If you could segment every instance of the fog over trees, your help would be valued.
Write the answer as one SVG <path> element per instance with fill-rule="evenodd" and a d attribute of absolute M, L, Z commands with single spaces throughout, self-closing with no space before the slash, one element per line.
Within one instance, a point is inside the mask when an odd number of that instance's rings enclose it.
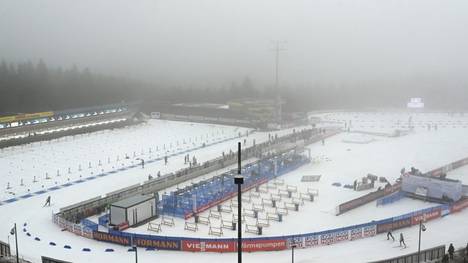
<path fill-rule="evenodd" d="M 240 0 L 236 1 L 218 0 L 162 0 L 158 1 L 146 0 L 131 2 L 120 0 L 83 1 L 61 0 L 1 0 L 0 5 L 0 77 L 0 111 L 5 113 L 67 108 L 118 102 L 122 100 L 220 102 L 241 97 L 272 98 L 275 79 L 275 64 L 274 41 L 281 41 L 285 50 L 280 53 L 279 84 L 288 111 L 334 108 L 403 107 L 410 97 L 423 97 L 428 108 L 467 108 L 468 70 L 468 0 L 399 0 L 385 1 L 363 0 L 346 1 L 340 0 Z"/>

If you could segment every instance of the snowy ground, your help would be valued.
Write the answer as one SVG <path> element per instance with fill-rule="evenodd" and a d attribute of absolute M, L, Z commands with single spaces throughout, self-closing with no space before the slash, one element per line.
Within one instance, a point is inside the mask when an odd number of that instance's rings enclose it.
<path fill-rule="evenodd" d="M 271 226 L 263 229 L 264 235 L 269 236 L 315 232 L 383 219 L 424 208 L 435 206 L 435 204 L 407 198 L 390 205 L 376 207 L 375 202 L 366 205 L 339 216 L 335 216 L 336 207 L 341 203 L 363 195 L 376 189 L 358 192 L 346 188 L 331 186 L 335 182 L 352 185 L 354 180 L 365 176 L 369 173 L 387 178 L 390 182 L 394 182 L 399 176 L 400 169 L 405 166 L 407 170 L 413 165 L 424 172 L 462 158 L 468 156 L 468 138 L 461 139 L 468 129 L 460 128 L 452 128 L 443 130 L 429 132 L 422 130 L 403 137 L 391 138 L 375 136 L 374 142 L 367 144 L 354 144 L 342 143 L 346 138 L 356 136 L 351 133 L 343 133 L 326 140 L 325 145 L 317 144 L 310 146 L 313 162 L 281 177 L 287 185 L 297 186 L 299 192 L 307 193 L 307 188 L 319 189 L 319 196 L 313 203 L 305 202 L 298 212 L 292 212 L 284 218 L 284 222 L 271 222 Z M 176 236 L 208 237 L 208 226 L 200 225 L 198 232 L 184 231 L 184 220 L 176 219 L 176 227 L 172 228 L 163 226 L 162 234 Z M 320 182 L 301 182 L 302 175 L 322 175 Z M 224 230 L 224 237 L 234 237 L 238 235 L 236 231 Z M 152 234 L 144 226 L 138 227 L 135 232 Z M 232 219 L 232 214 L 222 213 L 226 220 Z M 261 204 L 261 198 L 256 198 L 251 202 Z M 468 174 L 466 178 L 458 177 L 468 185 Z M 212 226 L 219 226 L 220 222 L 216 220 Z M 245 203 L 243 207 L 251 207 L 252 204 Z M 208 216 L 210 212 L 206 211 L 201 216 Z M 256 236 L 247 232 L 246 236 Z M 303 224 L 306 217 L 308 224 Z M 385 185 L 377 183 L 376 187 Z M 263 198 L 270 194 L 262 194 Z M 277 192 L 270 189 L 270 193 Z M 286 199 L 289 203 L 292 199 Z M 230 201 L 223 203 L 228 205 Z"/>
<path fill-rule="evenodd" d="M 316 202 L 304 204 L 299 211 L 285 217 L 284 222 L 271 225 L 264 235 L 276 235 L 311 232 L 350 225 L 393 216 L 433 205 L 429 203 L 407 199 L 382 207 L 377 207 L 372 203 L 339 216 L 333 215 L 338 204 L 366 193 L 332 186 L 334 182 L 349 184 L 368 173 L 386 177 L 391 181 L 397 179 L 400 168 L 414 166 L 423 171 L 438 167 L 468 155 L 468 129 L 464 127 L 465 117 L 431 113 L 427 115 L 413 115 L 413 121 L 422 120 L 427 123 L 432 120 L 440 124 L 437 131 L 429 131 L 423 127 L 416 128 L 415 132 L 403 137 L 393 138 L 374 136 L 374 141 L 366 144 L 352 144 L 343 142 L 353 134 L 344 133 L 326 140 L 324 146 L 320 143 L 310 146 L 314 162 L 282 177 L 287 183 L 303 189 L 309 187 L 320 189 Z M 146 180 L 149 173 L 174 171 L 184 166 L 183 155 L 170 158 L 168 167 L 161 162 L 150 163 L 145 169 L 137 168 L 52 192 L 52 208 L 41 208 L 45 199 L 43 195 L 0 206 L 0 239 L 6 242 L 8 233 L 13 223 L 28 223 L 27 229 L 33 236 L 29 237 L 19 230 L 20 255 L 37 262 L 41 254 L 75 262 L 126 262 L 135 256 L 124 247 L 90 240 L 62 231 L 51 222 L 51 214 L 59 208 L 139 182 Z M 242 130 L 231 127 L 159 121 L 154 121 L 145 126 L 113 131 L 113 137 L 107 132 L 61 141 L 30 146 L 5 150 L 1 155 L 2 169 L 0 183 L 6 186 L 10 172 L 17 175 L 22 160 L 30 165 L 34 155 L 40 164 L 34 171 L 43 176 L 48 170 L 55 177 L 54 168 L 60 164 L 61 170 L 82 165 L 82 169 L 88 169 L 87 163 L 91 160 L 93 168 L 105 155 L 121 156 L 137 154 L 147 148 L 145 142 L 162 134 L 173 139 L 167 139 L 163 136 L 151 143 L 152 147 L 160 147 L 161 143 L 172 141 L 174 145 L 194 137 L 211 133 L 215 135 L 224 128 L 225 136 L 235 135 Z M 386 241 L 384 235 L 322 247 L 296 250 L 296 262 L 343 262 L 343 257 L 348 262 L 362 262 L 414 252 L 417 248 L 417 228 L 402 229 L 410 248 L 401 251 L 394 243 Z M 468 210 L 427 223 L 428 230 L 423 235 L 422 247 L 426 248 L 451 242 L 458 246 L 466 245 L 468 238 Z M 159 251 L 146 251 L 139 249 L 139 262 L 200 262 L 228 260 L 235 261 L 236 254 L 190 253 Z M 390 114 L 331 113 L 319 115 L 327 120 L 352 121 L 356 126 L 358 122 L 380 122 L 372 127 L 358 127 L 368 131 L 393 130 L 395 118 L 407 121 L 410 115 L 401 113 Z M 244 262 L 290 262 L 291 251 L 244 254 Z M 216 157 L 236 146 L 236 139 L 197 150 L 192 153 L 201 161 Z M 449 173 L 468 184 L 468 169 L 463 168 Z M 302 175 L 322 175 L 320 182 L 300 183 Z M 163 229 L 163 234 L 192 235 L 181 227 L 172 229 Z M 258 143 L 269 138 L 267 133 L 255 133 L 248 136 L 248 145 L 254 137 Z M 57 150 L 56 156 L 67 156 L 57 163 L 50 159 Z M 207 229 L 200 229 L 197 236 L 207 236 Z M 33 179 L 31 172 L 23 172 L 24 176 Z M 91 248 L 92 252 L 81 252 L 84 247 Z M 62 249 L 65 244 L 72 246 L 71 250 Z M 233 232 L 226 230 L 225 235 L 235 236 Z M 49 241 L 56 242 L 57 246 L 48 246 Z M 115 252 L 103 252 L 107 248 L 113 248 Z M 41 241 L 34 241 L 35 236 L 40 237 Z M 443 127 L 448 121 L 453 123 Z"/>
<path fill-rule="evenodd" d="M 82 178 L 86 178 L 102 172 L 106 172 L 140 162 L 137 158 L 148 160 L 195 148 L 205 144 L 215 143 L 224 140 L 238 137 L 239 133 L 244 134 L 249 129 L 225 126 L 161 121 L 150 121 L 149 123 L 136 126 L 132 126 L 125 129 L 106 130 L 96 133 L 65 137 L 49 142 L 38 142 L 27 145 L 8 148 L 1 151 L 0 156 L 0 166 L 7 168 L 0 171 L 1 184 L 5 190 L 0 193 L 0 200 L 62 184 Z M 165 174 L 171 167 L 160 167 L 161 174 Z M 148 171 L 148 174 L 156 175 L 157 171 Z"/>
<path fill-rule="evenodd" d="M 381 111 L 379 112 L 338 112 L 314 114 L 310 117 L 317 117 L 326 123 L 340 124 L 342 128 L 345 128 L 345 124 L 353 131 L 393 132 L 396 129 L 407 129 L 410 121 L 412 126 L 417 130 L 427 130 L 429 124 L 433 130 L 435 124 L 437 129 L 464 128 L 468 128 L 468 114 L 464 113 L 455 113 L 451 112 L 443 113 L 434 113 L 416 112 L 410 113 L 402 111 L 389 112 Z"/>

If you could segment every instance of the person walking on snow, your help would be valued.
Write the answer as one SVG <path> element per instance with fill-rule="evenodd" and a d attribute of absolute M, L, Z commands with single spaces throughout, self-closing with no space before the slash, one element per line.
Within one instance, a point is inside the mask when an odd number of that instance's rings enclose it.
<path fill-rule="evenodd" d="M 454 259 L 454 254 L 455 250 L 453 245 L 451 242 L 448 249 L 449 256 L 451 261 L 452 260 Z"/>
<path fill-rule="evenodd" d="M 51 201 L 51 196 L 48 196 L 45 203 L 43 207 L 48 206 L 50 207 Z"/>
<path fill-rule="evenodd" d="M 391 237 L 394 242 L 395 240 L 395 239 L 390 229 L 387 233 L 387 240 L 391 239 L 389 238 Z"/>
<path fill-rule="evenodd" d="M 400 238 L 399 243 L 400 241 L 400 245 L 401 247 L 403 243 L 404 247 L 405 249 L 406 247 L 406 243 L 405 245 L 404 237 L 402 233 L 400 233 Z"/>

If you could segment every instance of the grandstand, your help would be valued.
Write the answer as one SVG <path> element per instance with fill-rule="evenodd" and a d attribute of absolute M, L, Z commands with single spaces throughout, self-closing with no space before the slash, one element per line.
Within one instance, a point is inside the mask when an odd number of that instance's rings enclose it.
<path fill-rule="evenodd" d="M 48 111 L 44 112 L 20 114 L 0 117 L 0 148 L 11 146 L 42 140 L 52 139 L 62 136 L 94 131 L 107 128 L 114 128 L 132 124 L 138 112 L 138 105 L 134 103 L 131 104 L 125 103 L 107 105 L 58 111 Z"/>

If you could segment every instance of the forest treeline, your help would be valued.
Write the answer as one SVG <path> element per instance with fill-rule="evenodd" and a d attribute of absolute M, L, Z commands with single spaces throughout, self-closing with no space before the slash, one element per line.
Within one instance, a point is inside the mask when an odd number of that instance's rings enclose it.
<path fill-rule="evenodd" d="M 199 102 L 224 103 L 232 99 L 245 98 L 274 98 L 275 93 L 271 87 L 259 87 L 248 77 L 232 83 L 226 87 L 199 88 L 158 85 L 126 78 L 109 76 L 93 73 L 88 68 L 80 69 L 76 65 L 66 69 L 58 68 L 50 68 L 41 60 L 36 63 L 31 62 L 15 63 L 0 62 L 0 115 L 19 113 L 67 109 L 115 103 L 123 101 L 143 101 L 148 103 Z M 284 109 L 288 111 L 303 111 L 338 108 L 351 109 L 357 109 L 377 107 L 391 107 L 402 108 L 410 97 L 423 97 L 428 105 L 434 108 L 451 108 L 458 109 L 467 108 L 468 92 L 467 86 L 459 83 L 455 86 L 432 76 L 424 76 L 423 81 L 417 79 L 392 81 L 378 80 L 350 84 L 324 83 L 315 83 L 295 87 L 281 88 L 282 97 L 286 103 Z"/>

